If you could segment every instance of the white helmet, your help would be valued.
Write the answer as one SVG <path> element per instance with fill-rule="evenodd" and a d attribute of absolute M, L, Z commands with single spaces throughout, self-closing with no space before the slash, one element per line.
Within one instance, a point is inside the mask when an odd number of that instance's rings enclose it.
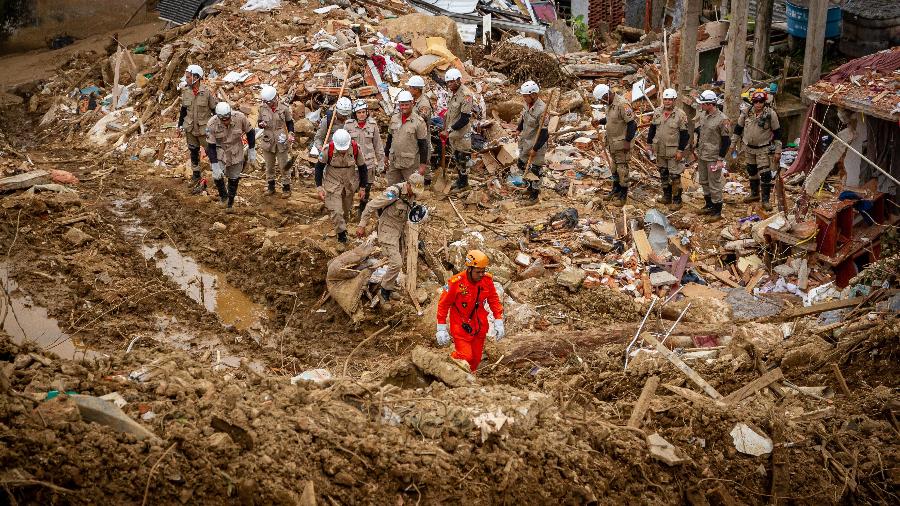
<path fill-rule="evenodd" d="M 421 76 L 415 75 L 410 78 L 407 83 L 407 87 L 421 88 L 425 88 L 425 81 Z"/>
<path fill-rule="evenodd" d="M 447 82 L 457 80 L 462 78 L 462 74 L 458 69 L 454 68 L 450 68 L 450 69 L 446 71 L 444 80 Z"/>
<path fill-rule="evenodd" d="M 600 101 L 608 94 L 610 89 L 608 85 L 604 84 L 598 84 L 593 90 L 592 94 L 595 100 Z"/>
<path fill-rule="evenodd" d="M 196 75 L 198 75 L 202 78 L 204 77 L 204 73 L 203 68 L 198 65 L 194 64 L 190 64 L 186 69 L 186 72 Z"/>
<path fill-rule="evenodd" d="M 349 116 L 352 112 L 352 104 L 349 98 L 345 97 L 341 97 L 337 102 L 336 106 L 336 110 L 339 115 L 345 116 Z"/>
<path fill-rule="evenodd" d="M 273 101 L 277 95 L 277 91 L 274 86 L 268 85 L 263 85 L 261 89 L 260 96 L 261 100 L 267 102 Z"/>
<path fill-rule="evenodd" d="M 397 96 L 397 102 L 411 102 L 414 100 L 411 93 L 406 90 L 402 90 Z"/>
<path fill-rule="evenodd" d="M 676 99 L 678 95 L 677 96 L 677 91 L 674 89 L 668 88 L 663 91 L 662 98 L 665 99 Z"/>
<path fill-rule="evenodd" d="M 341 151 L 345 151 L 350 148 L 351 142 L 351 137 L 348 131 L 344 129 L 338 129 L 334 134 L 332 138 L 333 143 L 336 150 Z"/>
<path fill-rule="evenodd" d="M 527 81 L 521 85 L 519 92 L 522 95 L 526 95 L 538 93 L 540 90 L 539 86 L 533 81 Z"/>
<path fill-rule="evenodd" d="M 704 90 L 696 100 L 698 104 L 716 103 L 718 96 L 714 91 L 710 90 Z"/>
<path fill-rule="evenodd" d="M 352 109 L 354 113 L 361 110 L 367 110 L 368 108 L 367 103 L 365 100 L 359 99 L 353 103 L 353 107 Z"/>
<path fill-rule="evenodd" d="M 222 118 L 226 118 L 231 116 L 232 110 L 230 105 L 226 102 L 218 102 L 215 108 L 215 114 Z"/>

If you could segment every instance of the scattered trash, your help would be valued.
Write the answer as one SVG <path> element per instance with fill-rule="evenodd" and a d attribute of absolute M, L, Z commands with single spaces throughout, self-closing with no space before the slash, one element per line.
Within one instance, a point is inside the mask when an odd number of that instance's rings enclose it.
<path fill-rule="evenodd" d="M 771 453 L 773 449 L 773 441 L 763 434 L 757 432 L 746 424 L 742 423 L 738 423 L 730 433 L 733 439 L 734 446 L 739 452 L 754 456 L 759 456 Z"/>

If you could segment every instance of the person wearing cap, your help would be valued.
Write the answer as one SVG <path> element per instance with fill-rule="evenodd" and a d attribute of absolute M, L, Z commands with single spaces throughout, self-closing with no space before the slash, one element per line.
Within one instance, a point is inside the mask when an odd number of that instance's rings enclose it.
<path fill-rule="evenodd" d="M 705 205 L 699 214 L 708 216 L 707 221 L 715 221 L 721 218 L 723 199 L 725 156 L 730 145 L 730 122 L 721 110 L 717 106 L 718 97 L 714 91 L 707 90 L 702 92 L 696 101 L 700 106 L 700 110 L 694 120 L 696 126 L 698 169 L 699 179 L 704 193 Z"/>
<path fill-rule="evenodd" d="M 417 171 L 424 176 L 428 160 L 428 136 L 427 127 L 424 121 L 414 110 L 413 95 L 404 89 L 397 96 L 398 110 L 390 118 L 384 152 L 388 162 L 386 177 L 388 185 L 393 185 L 408 179 L 410 175 Z"/>
<path fill-rule="evenodd" d="M 780 123 L 776 112 L 767 104 L 768 94 L 762 90 L 757 90 L 751 94 L 752 106 L 741 113 L 734 129 L 734 135 L 742 141 L 745 158 L 746 168 L 749 178 L 751 194 L 743 200 L 747 203 L 761 201 L 763 208 L 767 211 L 771 210 L 770 197 L 772 186 L 772 172 L 777 171 L 780 160 L 782 147 Z"/>
<path fill-rule="evenodd" d="M 542 167 L 545 162 L 545 156 L 549 137 L 548 130 L 543 123 L 546 105 L 539 96 L 540 88 L 534 81 L 528 81 L 522 84 L 519 91 L 525 102 L 521 117 L 517 127 L 519 134 L 518 144 L 519 154 L 517 165 L 524 177 L 528 182 L 528 198 L 533 201 L 538 199 L 541 183 Z"/>
<path fill-rule="evenodd" d="M 276 176 L 280 172 L 282 184 L 282 191 L 285 198 L 291 194 L 291 173 L 286 169 L 289 159 L 289 153 L 294 141 L 294 125 L 291 108 L 277 99 L 277 91 L 273 86 L 263 85 L 260 96 L 262 102 L 258 110 L 258 126 L 262 131 L 259 144 L 265 164 L 267 186 L 266 195 L 275 195 Z"/>
<path fill-rule="evenodd" d="M 663 105 L 655 109 L 653 115 L 648 134 L 648 143 L 656 159 L 656 163 L 660 176 L 662 191 L 662 196 L 657 199 L 657 203 L 666 204 L 673 210 L 681 209 L 682 204 L 681 174 L 684 168 L 683 161 L 684 151 L 689 141 L 689 133 L 687 123 L 687 115 L 679 108 L 674 107 L 677 94 L 675 89 L 667 89 L 663 91 Z"/>
<path fill-rule="evenodd" d="M 233 111 L 230 105 L 226 102 L 219 102 L 215 107 L 215 115 L 208 120 L 206 128 L 207 154 L 211 162 L 213 179 L 218 191 L 220 202 L 226 206 L 226 212 L 231 214 L 241 174 L 245 164 L 245 158 L 242 137 L 246 136 L 248 148 L 246 160 L 252 163 L 256 161 L 255 138 L 255 130 L 245 115 L 239 111 Z M 226 189 L 223 176 L 228 180 Z"/>
<path fill-rule="evenodd" d="M 320 154 L 328 136 L 336 130 L 343 127 L 346 121 L 351 118 L 352 110 L 352 103 L 350 99 L 346 97 L 341 97 L 335 105 L 334 109 L 328 109 L 325 114 L 321 119 L 317 130 L 313 140 L 313 145 Z M 332 116 L 336 114 L 333 123 Z"/>
<path fill-rule="evenodd" d="M 366 227 L 373 213 L 378 214 L 378 224 L 377 235 L 379 244 L 388 261 L 387 269 L 381 280 L 380 296 L 382 304 L 387 305 L 391 298 L 392 291 L 396 289 L 396 280 L 402 269 L 403 261 L 401 250 L 409 213 L 416 198 L 422 195 L 424 188 L 424 177 L 418 173 L 412 173 L 407 180 L 387 187 L 383 193 L 375 198 L 363 209 L 356 232 L 357 237 L 363 238 Z"/>
<path fill-rule="evenodd" d="M 613 187 L 607 197 L 617 199 L 621 203 L 626 203 L 629 184 L 629 165 L 631 150 L 631 143 L 637 132 L 637 126 L 634 110 L 626 99 L 610 90 L 609 85 L 599 84 L 593 89 L 593 97 L 598 103 L 607 107 L 606 117 L 599 121 L 601 125 L 606 125 L 606 138 L 607 146 L 613 167 L 611 167 Z"/>
<path fill-rule="evenodd" d="M 199 65 L 192 64 L 187 67 L 184 76 L 187 85 L 181 92 L 181 106 L 177 126 L 178 135 L 184 135 L 189 153 L 192 173 L 190 185 L 193 189 L 193 193 L 200 193 L 204 188 L 201 182 L 200 151 L 201 147 L 206 148 L 206 142 L 205 129 L 208 121 L 213 114 L 216 106 L 216 99 L 214 95 L 202 82 L 204 71 Z"/>
<path fill-rule="evenodd" d="M 443 129 L 440 136 L 443 141 L 448 143 L 455 163 L 457 167 L 458 177 L 453 189 L 460 190 L 468 187 L 468 170 L 471 157 L 471 139 L 473 104 L 473 94 L 468 87 L 463 84 L 461 72 L 457 69 L 451 68 L 445 74 L 445 81 L 452 94 L 448 104 L 448 109 L 445 116 Z"/>
<path fill-rule="evenodd" d="M 364 193 L 363 189 L 368 183 L 368 171 L 362 151 L 346 129 L 340 128 L 333 135 L 330 141 L 323 150 L 315 167 L 315 182 L 318 195 L 329 211 L 338 241 L 342 247 L 347 243 L 346 223 L 349 219 L 353 204 L 354 193 L 358 190 L 361 200 Z"/>
<path fill-rule="evenodd" d="M 432 125 L 432 121 L 434 117 L 434 108 L 429 98 L 424 91 L 425 87 L 425 80 L 420 76 L 411 76 L 407 83 L 407 89 L 413 97 L 414 101 L 414 110 L 424 121 L 429 131 L 428 142 L 428 157 L 431 162 L 426 170 L 425 177 L 425 186 L 430 185 L 434 170 L 436 166 L 434 158 L 434 137 Z"/>
<path fill-rule="evenodd" d="M 494 319 L 495 341 L 499 342 L 505 335 L 502 306 L 491 274 L 486 272 L 489 262 L 487 256 L 479 250 L 472 250 L 467 253 L 465 260 L 466 269 L 450 278 L 443 288 L 438 302 L 436 339 L 439 346 L 448 345 L 452 337 L 455 346 L 451 356 L 454 360 L 464 361 L 473 374 L 477 369 L 482 357 L 485 338 L 489 329 L 487 313 L 484 305 L 486 300 Z"/>
<path fill-rule="evenodd" d="M 361 188 L 364 192 L 359 204 L 359 213 L 361 214 L 369 201 L 371 189 L 375 178 L 376 171 L 380 173 L 384 172 L 384 152 L 379 127 L 375 119 L 369 116 L 367 103 L 360 99 L 354 102 L 353 107 L 354 118 L 346 120 L 343 127 L 351 134 L 351 138 L 356 142 L 363 154 L 368 170 L 367 185 Z"/>

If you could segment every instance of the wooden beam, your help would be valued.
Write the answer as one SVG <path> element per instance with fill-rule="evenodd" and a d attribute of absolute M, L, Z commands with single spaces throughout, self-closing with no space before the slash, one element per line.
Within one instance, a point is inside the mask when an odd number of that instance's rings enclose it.
<path fill-rule="evenodd" d="M 862 296 L 853 298 L 831 301 L 820 303 L 807 307 L 798 308 L 784 314 L 782 318 L 790 319 L 817 314 L 822 312 L 851 307 L 854 307 L 866 301 L 869 296 Z M 886 290 L 886 294 L 891 295 L 900 291 L 897 289 Z"/>
<path fill-rule="evenodd" d="M 851 396 L 851 392 L 839 367 L 836 363 L 831 363 L 830 366 L 841 391 L 847 396 Z"/>
<path fill-rule="evenodd" d="M 641 424 L 658 387 L 660 381 L 658 376 L 651 376 L 646 382 L 634 407 L 626 426 L 634 428 L 640 428 Z"/>
<path fill-rule="evenodd" d="M 644 340 L 656 348 L 658 352 L 662 355 L 680 370 L 714 400 L 721 400 L 723 397 L 714 387 L 707 382 L 678 356 L 662 344 L 651 334 L 647 332 L 641 336 Z"/>
<path fill-rule="evenodd" d="M 723 408 L 727 408 L 729 406 L 720 400 L 715 400 L 707 396 L 686 388 L 678 387 L 666 384 L 662 386 L 671 392 L 676 394 L 690 401 L 701 405 L 708 404 Z"/>
<path fill-rule="evenodd" d="M 761 80 L 766 78 L 765 72 L 767 57 L 769 50 L 770 31 L 771 29 L 774 0 L 757 0 L 757 7 L 754 34 L 754 44 L 752 56 L 753 78 Z"/>
<path fill-rule="evenodd" d="M 737 121 L 740 111 L 741 96 L 743 85 L 743 79 L 746 61 L 746 44 L 748 9 L 749 0 L 733 0 L 732 5 L 730 25 L 727 38 L 727 45 L 725 49 L 725 101 L 724 110 L 725 114 L 733 124 Z"/>
<path fill-rule="evenodd" d="M 26 189 L 39 184 L 46 184 L 50 183 L 50 172 L 42 170 L 34 170 L 32 171 L 3 178 L 0 178 L 0 192 L 12 191 L 22 189 Z"/>
<path fill-rule="evenodd" d="M 772 383 L 780 380 L 784 377 L 779 367 L 748 383 L 739 389 L 733 392 L 724 398 L 725 402 L 733 405 L 763 389 Z"/>
<path fill-rule="evenodd" d="M 678 92 L 680 96 L 687 95 L 685 91 L 693 87 L 695 81 L 698 56 L 697 51 L 697 34 L 700 13 L 702 5 L 702 0 L 685 0 L 684 22 L 681 31 L 678 73 Z M 681 102 L 690 119 L 693 115 L 693 111 L 687 103 Z"/>
<path fill-rule="evenodd" d="M 829 0 L 809 0 L 808 20 L 801 86 L 801 95 L 805 104 L 810 102 L 803 94 L 802 90 L 820 80 L 825 40 L 825 34 L 829 4 Z"/>
<path fill-rule="evenodd" d="M 418 262 L 419 225 L 407 221 L 406 234 L 406 288 L 415 304 L 417 304 L 416 297 Z"/>

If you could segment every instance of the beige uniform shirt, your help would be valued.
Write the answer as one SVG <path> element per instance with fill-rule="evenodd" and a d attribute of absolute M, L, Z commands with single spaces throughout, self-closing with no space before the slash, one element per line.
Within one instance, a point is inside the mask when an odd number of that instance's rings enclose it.
<path fill-rule="evenodd" d="M 622 97 L 618 94 L 614 94 L 612 103 L 609 107 L 607 114 L 607 121 L 606 128 L 607 142 L 611 151 L 620 151 L 625 150 L 625 139 L 627 132 L 627 124 L 635 119 L 634 111 L 630 104 Z"/>
<path fill-rule="evenodd" d="M 422 118 L 426 125 L 426 130 L 429 131 L 431 124 L 430 122 L 434 115 L 434 109 L 430 100 L 424 92 L 416 101 L 414 107 L 415 112 Z M 431 135 L 427 135 L 428 143 L 428 156 L 430 157 L 433 151 Z"/>
<path fill-rule="evenodd" d="M 730 135 L 730 124 L 727 118 L 722 111 L 716 109 L 711 115 L 701 110 L 698 114 L 694 122 L 699 126 L 699 134 L 697 140 L 697 155 L 700 160 L 707 161 L 714 161 L 720 158 L 719 154 L 722 137 Z"/>
<path fill-rule="evenodd" d="M 244 162 L 242 137 L 252 128 L 247 118 L 242 112 L 233 110 L 228 127 L 221 121 L 218 116 L 214 115 L 208 120 L 206 131 L 207 142 L 216 144 L 218 160 L 227 166 Z"/>
<path fill-rule="evenodd" d="M 451 97 L 448 104 L 448 110 L 445 119 L 445 126 L 449 133 L 448 137 L 451 147 L 456 150 L 467 152 L 471 150 L 471 131 L 474 118 L 471 117 L 473 109 L 473 94 L 466 85 L 461 85 Z M 452 130 L 452 125 L 455 124 L 462 114 L 466 114 L 470 115 L 470 120 L 461 130 Z"/>
<path fill-rule="evenodd" d="M 361 215 L 359 225 L 365 227 L 373 212 L 381 211 L 378 220 L 378 236 L 380 241 L 392 242 L 391 239 L 396 239 L 401 235 L 408 219 L 409 206 L 400 199 L 401 194 L 407 202 L 413 202 L 414 196 L 404 194 L 406 182 L 388 186 L 384 191 L 369 202 Z"/>
<path fill-rule="evenodd" d="M 181 97 L 182 105 L 187 108 L 187 113 L 183 123 L 184 131 L 198 137 L 203 137 L 207 123 L 214 112 L 216 104 L 216 98 L 204 84 L 200 84 L 196 96 L 190 87 L 183 89 Z"/>
<path fill-rule="evenodd" d="M 379 128 L 376 121 L 372 118 L 368 118 L 361 128 L 358 121 L 354 119 L 348 119 L 344 124 L 343 128 L 347 130 L 351 135 L 352 139 L 357 142 L 367 165 L 370 177 L 370 182 L 373 182 L 372 176 L 376 166 L 384 166 L 384 150 Z"/>
<path fill-rule="evenodd" d="M 676 107 L 667 114 L 663 107 L 659 107 L 654 112 L 652 119 L 652 124 L 656 126 L 656 131 L 652 146 L 653 150 L 657 157 L 664 158 L 669 158 L 674 157 L 678 148 L 680 133 L 681 130 L 687 130 L 687 116 L 681 108 Z"/>
<path fill-rule="evenodd" d="M 366 164 L 361 150 L 358 147 L 355 154 L 352 144 L 350 148 L 344 151 L 334 150 L 330 160 L 328 159 L 327 146 L 324 155 L 327 163 L 324 171 L 323 182 L 323 188 L 330 193 L 346 186 L 355 192 L 359 187 L 359 179 L 358 166 Z"/>
<path fill-rule="evenodd" d="M 753 148 L 766 146 L 772 142 L 773 138 L 773 132 L 780 127 L 779 119 L 775 111 L 767 106 L 758 114 L 752 109 L 741 113 L 738 120 L 738 124 L 743 126 L 743 130 L 742 141 L 745 146 Z"/>
<path fill-rule="evenodd" d="M 278 102 L 274 111 L 269 105 L 265 104 L 260 105 L 258 123 L 263 130 L 262 135 L 257 137 L 257 142 L 260 149 L 264 151 L 273 152 L 285 152 L 289 150 L 289 146 L 286 140 L 289 134 L 287 127 L 287 123 L 293 121 L 291 109 L 284 103 Z M 279 137 L 284 135 L 284 142 L 279 142 Z"/>
<path fill-rule="evenodd" d="M 546 105 L 539 97 L 532 106 L 523 108 L 522 115 L 522 130 L 520 133 L 518 143 L 520 160 L 527 161 L 531 150 L 537 139 L 546 107 Z M 535 165 L 543 165 L 545 161 L 545 154 L 547 150 L 547 143 L 545 143 L 536 153 L 531 163 Z"/>
<path fill-rule="evenodd" d="M 398 111 L 391 118 L 388 131 L 392 137 L 389 158 L 391 169 L 408 169 L 419 166 L 418 140 L 428 140 L 427 129 L 424 120 L 414 112 L 404 121 Z"/>

